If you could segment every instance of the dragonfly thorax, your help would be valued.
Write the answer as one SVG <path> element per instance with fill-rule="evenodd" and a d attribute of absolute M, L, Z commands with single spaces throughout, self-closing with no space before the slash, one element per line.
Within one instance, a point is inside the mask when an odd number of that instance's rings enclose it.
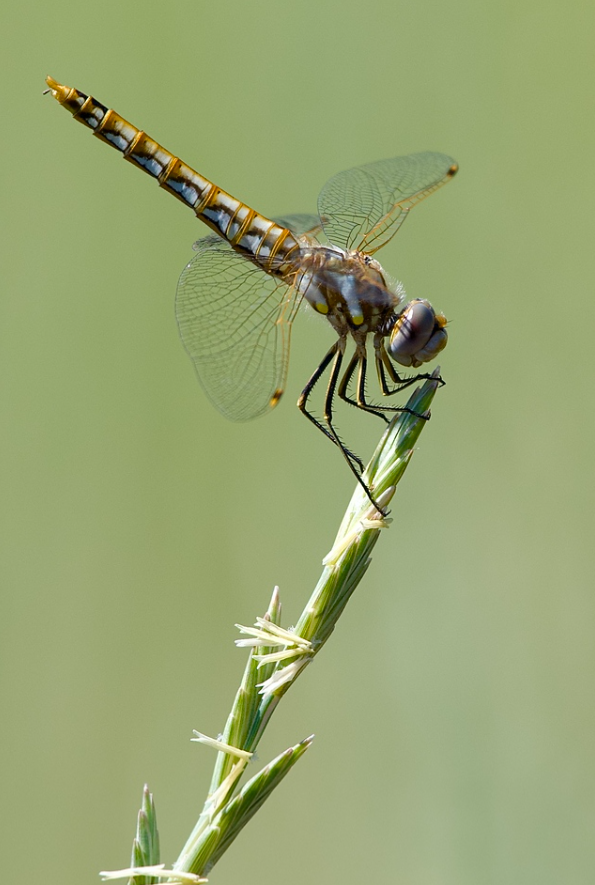
<path fill-rule="evenodd" d="M 361 252 L 342 250 L 336 246 L 302 246 L 299 253 L 297 287 L 309 304 L 319 313 L 325 316 L 341 338 L 351 335 L 358 344 L 364 345 L 368 333 L 375 333 L 376 338 L 387 338 L 387 352 L 393 361 L 405 367 L 417 367 L 433 359 L 447 344 L 446 319 L 442 314 L 437 314 L 426 299 L 416 299 L 402 306 L 402 295 L 387 285 L 382 267 L 376 260 Z"/>
<path fill-rule="evenodd" d="M 400 296 L 388 287 L 381 265 L 375 260 L 357 251 L 346 251 L 334 246 L 306 246 L 300 250 L 299 264 L 298 289 L 311 306 L 319 313 L 325 316 L 339 335 L 344 336 L 357 331 L 362 333 L 375 332 L 387 325 L 399 302 Z"/>

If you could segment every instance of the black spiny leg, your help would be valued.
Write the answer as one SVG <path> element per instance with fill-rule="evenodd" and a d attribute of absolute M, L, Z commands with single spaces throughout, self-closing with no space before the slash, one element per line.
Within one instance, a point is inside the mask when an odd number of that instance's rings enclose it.
<path fill-rule="evenodd" d="M 386 423 L 388 423 L 386 416 L 382 414 L 382 410 L 387 410 L 384 406 L 373 406 L 367 403 L 365 389 L 367 362 L 367 358 L 365 354 L 360 354 L 356 351 L 351 360 L 344 374 L 338 389 L 338 396 L 347 403 L 376 416 L 380 418 Z M 348 395 L 347 391 L 355 370 L 358 365 L 357 399 L 355 400 Z M 392 411 L 390 407 L 388 410 Z"/>
<path fill-rule="evenodd" d="M 333 359 L 334 359 L 339 348 L 340 341 L 338 339 L 333 345 L 327 353 L 310 378 L 299 397 L 297 405 L 302 412 L 321 432 L 335 444 L 341 447 L 338 441 L 327 429 L 307 408 L 307 402 L 315 386 Z"/>
<path fill-rule="evenodd" d="M 329 350 L 307 383 L 298 400 L 298 406 L 305 416 L 335 444 L 342 452 L 349 467 L 371 502 L 380 513 L 385 514 L 375 500 L 370 490 L 361 477 L 364 470 L 364 465 L 360 458 L 348 449 L 341 440 L 332 424 L 332 404 L 341 367 L 345 343 L 344 339 L 339 339 Z M 324 372 L 332 361 L 332 365 L 325 398 L 324 415 L 325 426 L 307 410 L 307 405 L 310 394 Z"/>
<path fill-rule="evenodd" d="M 343 355 L 343 346 L 336 353 L 331 371 L 325 400 L 324 417 L 328 429 L 335 439 L 337 444 L 343 453 L 346 460 L 358 482 L 375 508 L 383 515 L 386 515 L 385 511 L 380 507 L 374 498 L 370 489 L 362 479 L 362 475 L 364 471 L 364 466 L 360 459 L 347 449 L 338 436 L 332 424 L 332 409 L 336 386 L 339 379 Z"/>
<path fill-rule="evenodd" d="M 338 375 L 340 368 L 345 344 L 344 339 L 338 339 L 329 350 L 307 383 L 298 400 L 298 406 L 304 415 L 330 440 L 339 447 L 350 463 L 350 468 L 354 469 L 352 462 L 362 473 L 364 469 L 363 462 L 343 444 L 332 426 L 332 411 L 330 423 L 327 418 L 327 408 L 329 396 L 329 391 L 332 387 L 331 400 L 336 384 L 336 376 L 333 380 L 333 375 Z M 325 417 L 326 426 L 307 409 L 307 402 L 315 386 L 328 366 L 332 361 L 333 363 L 325 400 Z"/>

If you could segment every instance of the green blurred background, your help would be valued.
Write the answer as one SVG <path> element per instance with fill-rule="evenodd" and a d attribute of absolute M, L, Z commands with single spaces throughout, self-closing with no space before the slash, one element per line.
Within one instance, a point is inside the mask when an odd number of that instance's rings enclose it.
<path fill-rule="evenodd" d="M 312 749 L 210 876 L 216 883 L 400 883 L 430 885 L 593 883 L 595 876 L 593 449 L 595 423 L 592 388 L 594 153 L 592 3 L 511 2 L 220 2 L 173 0 L 167 6 L 34 0 L 3 11 L 1 395 L 2 399 L 2 835 L 5 877 L 65 884 L 97 881 L 97 871 L 126 865 L 144 781 L 156 795 L 164 859 L 174 860 L 202 803 L 214 757 L 188 741 L 193 727 L 215 735 L 222 727 L 245 660 L 232 646 L 234 621 L 249 622 L 265 609 L 273 583 L 280 583 L 287 626 L 295 621 L 319 574 L 353 484 L 344 463 L 292 404 L 332 336 L 325 324 L 302 315 L 296 325 L 288 395 L 272 416 L 248 425 L 229 424 L 208 404 L 178 339 L 172 306 L 177 278 L 204 226 L 41 94 L 46 73 L 97 96 L 233 194 L 268 214 L 311 210 L 327 177 L 352 165 L 419 150 L 440 150 L 456 157 L 462 169 L 453 183 L 420 206 L 380 258 L 413 297 L 427 297 L 450 317 L 450 344 L 440 360 L 447 385 L 439 394 L 370 570 L 326 650 L 285 700 L 259 750 L 261 762 L 314 731 L 318 737 Z M 381 430 L 373 418 L 343 413 L 339 426 L 360 452 L 370 454 Z"/>

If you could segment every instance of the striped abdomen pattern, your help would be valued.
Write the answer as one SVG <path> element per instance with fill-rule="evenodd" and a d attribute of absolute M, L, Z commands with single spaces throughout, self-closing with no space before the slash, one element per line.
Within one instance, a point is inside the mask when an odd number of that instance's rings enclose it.
<path fill-rule="evenodd" d="M 290 253 L 300 247 L 291 232 L 256 212 L 200 175 L 139 129 L 125 120 L 113 110 L 106 107 L 93 98 L 73 88 L 67 87 L 48 77 L 46 81 L 53 95 L 76 119 L 92 130 L 94 135 L 120 151 L 127 160 L 158 180 L 159 185 L 191 208 L 198 217 L 229 242 L 239 252 L 254 260 L 268 273 L 282 274 L 291 269 Z"/>

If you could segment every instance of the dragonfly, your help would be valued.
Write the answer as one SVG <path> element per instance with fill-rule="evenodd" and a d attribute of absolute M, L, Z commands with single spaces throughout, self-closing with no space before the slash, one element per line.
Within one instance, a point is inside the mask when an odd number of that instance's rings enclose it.
<path fill-rule="evenodd" d="M 184 203 L 214 232 L 195 243 L 195 255 L 182 272 L 176 294 L 176 315 L 181 338 L 209 399 L 226 418 L 242 422 L 269 412 L 279 403 L 286 385 L 292 324 L 302 302 L 329 321 L 337 337 L 310 377 L 298 399 L 298 408 L 340 451 L 373 506 L 383 514 L 364 478 L 364 462 L 341 439 L 334 423 L 335 397 L 389 423 L 391 413 L 412 411 L 406 407 L 373 403 L 367 393 L 369 343 L 381 394 L 388 398 L 431 374 L 402 375 L 396 366 L 416 369 L 434 358 L 447 345 L 446 318 L 425 299 L 405 300 L 401 286 L 393 284 L 374 256 L 397 232 L 412 208 L 455 176 L 459 165 L 449 156 L 435 152 L 423 152 L 370 163 L 338 173 L 325 184 L 318 197 L 318 214 L 297 214 L 276 218 L 265 217 L 202 176 L 135 126 L 91 96 L 46 77 L 47 91 L 98 138 L 120 151 L 125 159 L 159 181 L 158 185 Z M 327 373 L 322 418 L 315 415 L 310 406 L 312 391 Z M 346 359 L 347 343 L 353 342 L 353 355 Z"/>

